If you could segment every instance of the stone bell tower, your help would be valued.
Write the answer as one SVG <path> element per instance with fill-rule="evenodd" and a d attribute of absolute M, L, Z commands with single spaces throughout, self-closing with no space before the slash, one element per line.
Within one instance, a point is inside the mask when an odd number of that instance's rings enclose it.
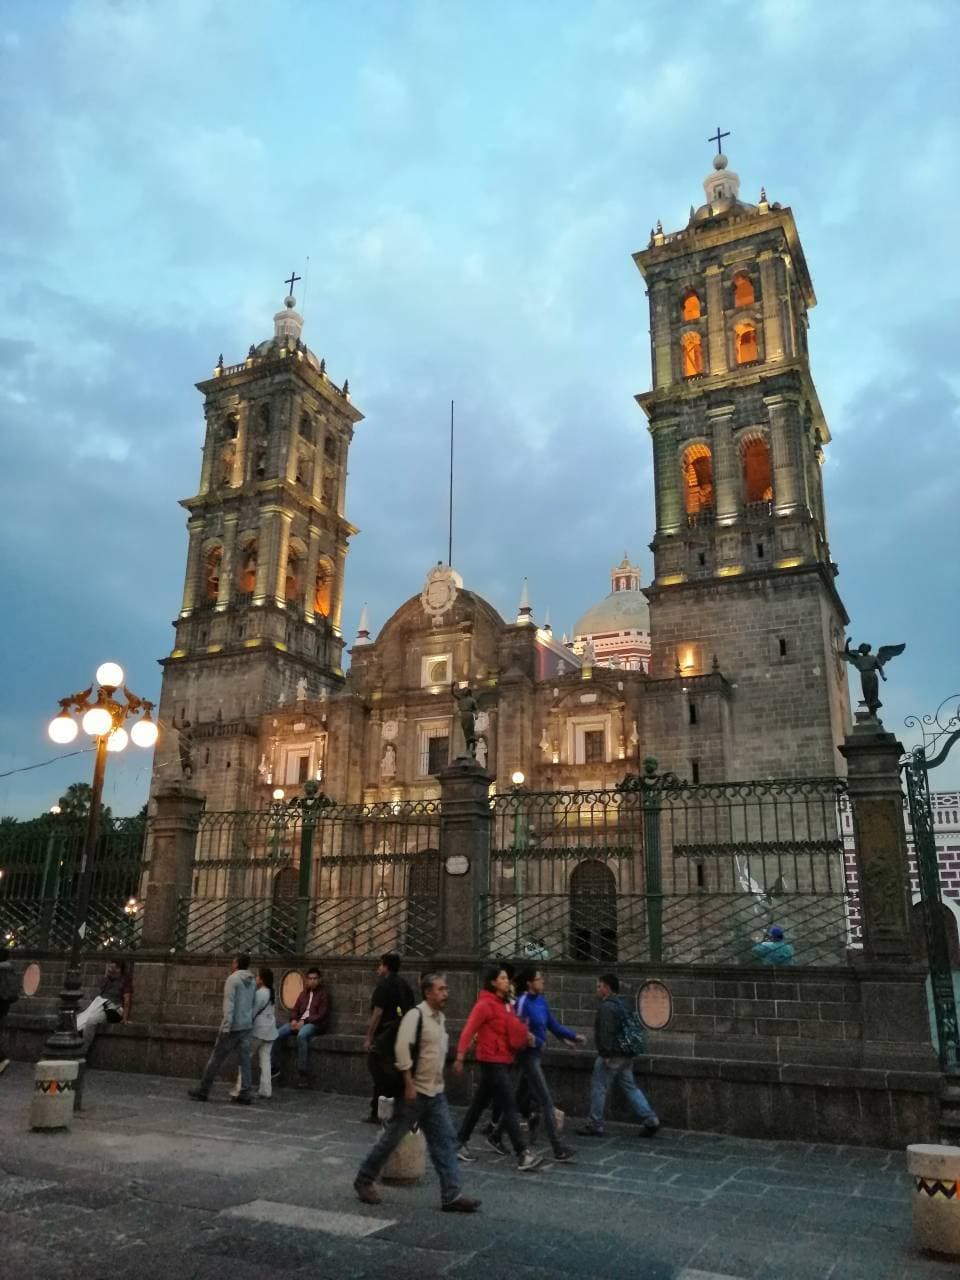
<path fill-rule="evenodd" d="M 284 703 L 316 698 L 343 684 L 341 614 L 348 537 L 358 532 L 344 517 L 348 451 L 355 426 L 363 417 L 352 404 L 346 380 L 340 388 L 327 375 L 324 363 L 301 342 L 302 320 L 292 294 L 274 319 L 274 337 L 250 347 L 245 361 L 224 366 L 222 355 L 210 378 L 197 384 L 204 397 L 206 428 L 198 492 L 181 503 L 189 513 L 187 567 L 173 650 L 165 659 L 160 708 L 168 748 L 158 748 L 153 784 L 191 772 L 190 784 L 205 794 L 211 809 L 251 806 L 257 774 L 258 719 L 265 711 Z"/>
<path fill-rule="evenodd" d="M 821 466 L 830 437 L 811 375 L 807 347 L 808 312 L 817 302 L 791 209 L 769 202 L 762 188 L 757 205 L 740 201 L 738 177 L 719 153 L 704 184 L 706 199 L 682 230 L 667 234 L 658 223 L 647 248 L 634 255 L 650 297 L 653 389 L 637 397 L 650 423 L 656 488 L 655 581 L 645 590 L 650 601 L 653 676 L 678 681 L 719 669 L 730 684 L 728 778 L 834 774 L 844 766 L 835 749 L 850 721 L 846 677 L 839 655 L 847 616 L 837 592 L 827 537 Z"/>

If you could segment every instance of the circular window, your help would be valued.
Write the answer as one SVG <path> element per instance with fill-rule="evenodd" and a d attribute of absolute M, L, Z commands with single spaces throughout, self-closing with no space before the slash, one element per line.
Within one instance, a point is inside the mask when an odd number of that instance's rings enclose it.
<path fill-rule="evenodd" d="M 637 1012 L 645 1027 L 650 1030 L 663 1030 L 673 1018 L 672 998 L 668 988 L 660 980 L 652 979 L 643 983 L 639 988 L 636 999 Z"/>
<path fill-rule="evenodd" d="M 26 967 L 23 974 L 21 986 L 24 996 L 28 997 L 32 997 L 36 995 L 40 987 L 42 974 L 40 965 L 36 962 L 31 962 Z"/>
<path fill-rule="evenodd" d="M 287 1011 L 292 1009 L 297 999 L 304 989 L 304 981 L 302 973 L 296 970 L 287 970 L 282 976 L 279 986 L 279 996 L 282 1007 Z"/>

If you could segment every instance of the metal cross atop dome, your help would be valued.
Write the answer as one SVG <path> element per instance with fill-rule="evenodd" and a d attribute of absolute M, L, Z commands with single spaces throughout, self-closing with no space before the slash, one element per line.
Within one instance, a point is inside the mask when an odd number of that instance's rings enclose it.
<path fill-rule="evenodd" d="M 294 285 L 302 279 L 302 277 L 298 276 L 292 271 L 291 277 L 283 282 L 289 286 L 288 292 L 292 297 Z"/>
<path fill-rule="evenodd" d="M 722 154 L 722 148 L 721 143 L 723 138 L 730 136 L 730 131 L 722 132 L 721 133 L 720 126 L 718 126 L 717 133 L 707 139 L 709 142 L 717 141 L 718 154 Z"/>

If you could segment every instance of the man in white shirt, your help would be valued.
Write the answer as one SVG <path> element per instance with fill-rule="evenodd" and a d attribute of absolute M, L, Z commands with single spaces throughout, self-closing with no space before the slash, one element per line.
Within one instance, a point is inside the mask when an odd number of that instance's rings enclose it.
<path fill-rule="evenodd" d="M 462 1194 L 456 1139 L 444 1091 L 444 1071 L 447 1057 L 448 1039 L 443 1011 L 449 995 L 445 974 L 428 972 L 421 980 L 422 1002 L 404 1015 L 397 1033 L 395 1052 L 395 1064 L 403 1079 L 403 1095 L 397 1100 L 394 1115 L 361 1165 L 354 1183 L 354 1189 L 359 1199 L 368 1204 L 379 1204 L 381 1198 L 374 1185 L 389 1157 L 402 1139 L 415 1125 L 419 1125 L 441 1184 L 441 1207 L 444 1212 L 474 1213 L 479 1207 L 480 1201 Z"/>

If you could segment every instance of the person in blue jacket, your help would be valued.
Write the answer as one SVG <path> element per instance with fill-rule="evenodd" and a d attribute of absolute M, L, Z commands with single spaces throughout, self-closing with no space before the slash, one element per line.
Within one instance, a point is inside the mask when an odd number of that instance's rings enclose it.
<path fill-rule="evenodd" d="M 544 1074 L 541 1057 L 548 1031 L 563 1043 L 585 1044 L 585 1038 L 558 1022 L 553 1016 L 543 992 L 545 983 L 541 970 L 529 968 L 517 974 L 516 987 L 518 997 L 515 1012 L 528 1027 L 535 1040 L 534 1046 L 519 1052 L 516 1063 L 520 1073 L 520 1088 L 525 1088 L 534 1107 L 539 1109 L 556 1160 L 566 1162 L 575 1159 L 575 1153 L 561 1142 L 556 1125 L 555 1108 Z M 500 1142 L 500 1130 L 496 1128 L 488 1140 L 497 1149 Z M 530 1137 L 532 1142 L 536 1128 L 536 1116 L 533 1112 L 530 1116 Z"/>
<path fill-rule="evenodd" d="M 792 945 L 785 941 L 783 928 L 778 925 L 772 925 L 765 932 L 762 940 L 753 945 L 752 950 L 753 956 L 762 964 L 770 966 L 787 966 L 792 964 L 794 956 L 794 949 Z"/>

